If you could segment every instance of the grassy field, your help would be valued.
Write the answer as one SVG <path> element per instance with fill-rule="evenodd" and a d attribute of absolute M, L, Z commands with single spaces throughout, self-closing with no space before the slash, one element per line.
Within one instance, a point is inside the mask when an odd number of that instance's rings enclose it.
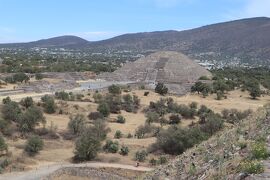
<path fill-rule="evenodd" d="M 145 123 L 146 118 L 142 110 L 149 105 L 150 101 L 158 101 L 159 99 L 164 97 L 157 94 L 151 91 L 148 96 L 144 96 L 144 90 L 136 90 L 128 93 L 136 95 L 141 99 L 141 107 L 137 114 L 121 111 L 121 115 L 126 118 L 126 123 L 122 124 L 111 122 L 118 116 L 115 114 L 111 114 L 109 118 L 108 126 L 112 131 L 108 134 L 108 138 L 113 139 L 116 131 L 119 130 L 124 134 L 124 138 L 118 140 L 120 145 L 127 145 L 130 150 L 129 156 L 121 156 L 120 154 L 100 153 L 96 161 L 109 162 L 118 162 L 116 163 L 135 165 L 134 155 L 137 150 L 145 149 L 155 142 L 155 138 L 138 139 L 134 138 L 126 138 L 128 133 L 134 134 L 137 127 Z M 23 145 L 25 141 L 20 139 L 16 140 L 9 140 L 8 142 L 10 151 L 11 151 L 14 158 L 18 158 L 27 168 L 33 168 L 42 165 L 63 162 L 69 162 L 73 156 L 74 146 L 74 142 L 68 140 L 64 140 L 62 136 L 60 139 L 52 140 L 44 140 L 45 144 L 44 150 L 42 150 L 36 157 L 30 157 L 23 155 Z M 171 97 L 180 104 L 189 104 L 192 102 L 196 102 L 200 105 L 205 105 L 219 113 L 225 108 L 229 109 L 234 108 L 240 110 L 245 110 L 250 109 L 255 110 L 270 101 L 270 97 L 268 96 L 262 97 L 255 100 L 250 99 L 248 93 L 239 91 L 232 91 L 227 94 L 227 99 L 217 101 L 215 96 L 210 96 L 203 98 L 196 94 L 190 94 L 181 97 L 173 96 L 165 96 L 167 97 Z M 58 102 L 58 106 L 60 106 L 64 113 L 62 114 L 45 114 L 48 128 L 52 124 L 57 127 L 57 133 L 60 134 L 66 131 L 68 126 L 69 118 L 71 114 L 81 113 L 87 116 L 91 112 L 95 112 L 98 104 L 91 102 L 85 102 L 74 101 L 70 102 Z M 196 121 L 196 119 L 183 119 L 180 125 L 184 127 L 189 125 L 192 121 Z M 29 95 L 30 94 L 9 96 L 12 98 L 21 98 Z M 85 94 L 85 98 L 89 99 L 93 101 L 92 97 Z M 142 165 L 149 166 L 148 161 Z M 153 154 L 149 157 L 155 156 Z"/>

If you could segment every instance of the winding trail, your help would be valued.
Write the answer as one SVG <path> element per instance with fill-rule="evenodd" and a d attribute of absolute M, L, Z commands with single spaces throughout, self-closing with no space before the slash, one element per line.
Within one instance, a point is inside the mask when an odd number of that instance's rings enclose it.
<path fill-rule="evenodd" d="M 4 174 L 0 176 L 0 180 L 39 180 L 46 176 L 47 176 L 55 171 L 60 169 L 64 167 L 80 167 L 99 168 L 105 167 L 116 168 L 125 169 L 130 170 L 147 172 L 153 170 L 152 168 L 144 167 L 137 167 L 129 165 L 117 164 L 108 163 L 94 162 L 90 162 L 92 163 L 72 164 L 56 164 L 48 166 L 42 166 L 34 170 L 27 171 L 23 172 L 15 172 Z"/>

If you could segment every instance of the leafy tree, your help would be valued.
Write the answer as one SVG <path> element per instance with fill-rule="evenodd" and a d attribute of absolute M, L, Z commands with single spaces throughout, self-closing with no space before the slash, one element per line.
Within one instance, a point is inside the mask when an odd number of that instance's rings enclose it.
<path fill-rule="evenodd" d="M 99 104 L 99 105 L 97 109 L 97 111 L 101 113 L 104 117 L 108 117 L 110 114 L 110 108 L 107 103 L 103 103 Z"/>
<path fill-rule="evenodd" d="M 193 92 L 197 92 L 199 95 L 199 93 L 203 93 L 204 97 L 205 95 L 206 97 L 211 90 L 211 88 L 208 84 L 204 83 L 201 83 L 203 82 L 199 81 L 197 82 L 191 87 L 191 91 Z"/>
<path fill-rule="evenodd" d="M 155 88 L 155 92 L 161 95 L 166 95 L 168 92 L 168 88 L 162 83 L 158 83 Z"/>
<path fill-rule="evenodd" d="M 106 126 L 106 124 L 105 120 L 101 119 L 97 119 L 99 120 L 94 121 L 94 127 L 92 129 L 93 133 L 95 133 L 96 138 L 100 139 L 102 141 L 106 139 L 107 135 L 111 130 L 111 129 Z"/>
<path fill-rule="evenodd" d="M 9 96 L 7 97 L 2 100 L 3 104 L 7 104 L 11 102 L 11 100 Z"/>
<path fill-rule="evenodd" d="M 117 118 L 117 123 L 119 123 L 123 124 L 127 121 L 126 120 L 123 116 L 119 115 Z"/>
<path fill-rule="evenodd" d="M 114 95 L 118 95 L 121 94 L 121 88 L 119 86 L 115 85 L 112 85 L 108 87 L 109 94 L 110 93 Z"/>
<path fill-rule="evenodd" d="M 146 121 L 148 124 L 155 123 L 153 122 L 158 122 L 160 117 L 158 113 L 150 111 L 151 112 L 147 112 L 146 117 L 147 118 Z"/>
<path fill-rule="evenodd" d="M 219 115 L 215 114 L 208 114 L 206 118 L 206 122 L 205 123 L 201 125 L 201 130 L 205 133 L 209 134 L 211 136 L 218 131 L 223 128 L 223 123 L 224 121 Z"/>
<path fill-rule="evenodd" d="M 24 150 L 30 155 L 31 155 L 31 156 L 36 154 L 41 150 L 43 149 L 44 144 L 42 139 L 39 138 L 41 137 L 36 136 L 32 136 L 34 137 L 31 137 L 27 140 L 26 145 Z"/>
<path fill-rule="evenodd" d="M 261 96 L 261 91 L 259 87 L 260 86 L 254 86 L 250 88 L 249 93 L 250 91 L 250 97 L 251 95 L 252 99 L 256 99 L 256 98 Z"/>
<path fill-rule="evenodd" d="M 206 139 L 206 135 L 201 131 L 197 128 L 183 129 L 179 127 L 175 126 L 172 126 L 167 129 L 162 131 L 158 134 L 156 143 L 152 146 L 153 150 L 163 150 L 165 153 L 177 155 L 182 153 L 187 149 L 192 147 L 196 144 L 197 144 Z"/>
<path fill-rule="evenodd" d="M 31 79 L 24 73 L 17 73 L 13 75 L 13 78 L 15 82 L 21 82 L 21 84 L 24 80 L 25 82 L 25 83 Z"/>
<path fill-rule="evenodd" d="M 115 133 L 114 138 L 119 139 L 123 137 L 123 135 L 121 131 L 119 130 L 118 129 Z"/>
<path fill-rule="evenodd" d="M 56 105 L 53 97 L 46 95 L 41 98 L 41 99 L 44 104 L 43 105 L 44 108 L 46 113 L 51 114 L 55 113 L 56 109 Z"/>
<path fill-rule="evenodd" d="M 35 75 L 35 79 L 38 80 L 40 80 L 44 78 L 42 74 L 40 73 L 36 73 Z"/>
<path fill-rule="evenodd" d="M 93 127 L 89 127 L 91 128 L 85 128 L 84 130 L 75 143 L 75 159 L 78 160 L 92 160 L 97 157 L 98 152 L 101 148 L 101 140 L 98 138 L 97 137 L 93 130 Z"/>
<path fill-rule="evenodd" d="M 60 92 L 56 92 L 55 95 L 56 99 L 58 99 L 66 101 L 70 100 L 70 96 L 69 93 L 65 92 L 66 91 L 62 91 Z"/>
<path fill-rule="evenodd" d="M 3 106 L 2 110 L 2 114 L 4 119 L 10 121 L 10 120 L 13 121 L 18 121 L 19 117 L 20 114 L 22 113 L 20 108 L 17 102 L 12 101 L 8 103 Z"/>
<path fill-rule="evenodd" d="M 129 148 L 128 147 L 123 145 L 120 150 L 120 154 L 124 156 L 128 155 L 129 151 Z"/>
<path fill-rule="evenodd" d="M 139 161 L 140 162 L 144 162 L 145 161 L 147 156 L 148 156 L 148 153 L 144 150 L 140 150 L 142 151 L 137 151 L 135 154 L 135 160 Z"/>
<path fill-rule="evenodd" d="M 99 93 L 95 93 L 93 96 L 95 103 L 99 103 L 102 102 L 103 96 Z"/>
<path fill-rule="evenodd" d="M 23 99 L 20 101 L 20 103 L 21 105 L 27 108 L 28 108 L 34 105 L 34 101 L 33 101 L 32 97 L 27 97 Z"/>
<path fill-rule="evenodd" d="M 103 150 L 106 152 L 113 153 L 117 153 L 119 149 L 119 145 L 118 141 L 107 140 L 104 146 L 103 145 Z"/>
<path fill-rule="evenodd" d="M 43 113 L 38 107 L 33 106 L 33 107 L 28 108 L 24 114 L 20 117 L 19 126 L 21 131 L 24 132 L 30 132 L 34 130 L 35 126 L 36 126 L 40 123 L 46 124 L 45 116 L 44 118 Z"/>
<path fill-rule="evenodd" d="M 84 129 L 86 119 L 85 119 L 84 115 L 80 114 L 76 114 L 75 116 L 70 116 L 70 120 L 68 124 L 68 128 L 74 135 L 78 135 L 81 131 L 82 133 L 83 127 Z"/>
<path fill-rule="evenodd" d="M 102 114 L 99 112 L 91 112 L 88 116 L 89 119 L 92 120 L 103 119 L 104 118 L 103 114 Z"/>

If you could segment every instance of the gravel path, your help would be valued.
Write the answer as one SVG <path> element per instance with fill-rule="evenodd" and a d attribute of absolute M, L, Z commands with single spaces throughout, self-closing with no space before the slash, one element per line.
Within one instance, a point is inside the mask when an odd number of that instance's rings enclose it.
<path fill-rule="evenodd" d="M 83 167 L 96 168 L 107 167 L 125 169 L 130 170 L 143 171 L 147 172 L 152 170 L 152 168 L 142 167 L 137 167 L 129 165 L 117 164 L 106 163 L 92 162 L 93 163 L 73 164 L 58 164 L 47 166 L 43 166 L 34 170 L 29 171 L 21 172 L 8 173 L 0 176 L 0 180 L 39 180 L 48 175 L 52 173 L 57 170 L 61 169 L 63 167 Z"/>

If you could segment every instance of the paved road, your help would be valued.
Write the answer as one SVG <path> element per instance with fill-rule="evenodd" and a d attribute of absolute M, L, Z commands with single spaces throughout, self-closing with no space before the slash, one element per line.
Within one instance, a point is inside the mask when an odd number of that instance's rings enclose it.
<path fill-rule="evenodd" d="M 74 164 L 58 164 L 47 166 L 43 166 L 34 170 L 29 171 L 21 172 L 8 173 L 0 176 L 0 180 L 40 180 L 41 178 L 46 176 L 52 173 L 57 170 L 61 169 L 63 167 L 83 167 L 98 168 L 105 167 L 118 168 L 130 170 L 143 171 L 145 172 L 153 170 L 152 168 L 142 167 L 137 167 L 129 165 L 117 164 L 106 163 L 94 162 L 90 162 L 92 163 Z"/>

